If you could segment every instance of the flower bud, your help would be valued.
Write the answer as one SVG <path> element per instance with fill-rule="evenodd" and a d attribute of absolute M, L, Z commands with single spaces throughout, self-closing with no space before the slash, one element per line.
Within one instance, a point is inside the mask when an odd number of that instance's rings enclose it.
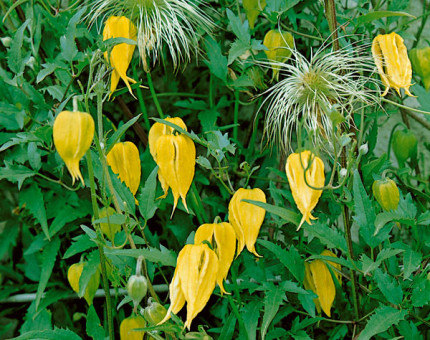
<path fill-rule="evenodd" d="M 384 178 L 386 179 L 378 180 L 374 181 L 372 188 L 373 194 L 377 201 L 384 211 L 396 210 L 398 206 L 399 202 L 399 191 L 397 186 L 395 182 L 388 178 Z"/>
<path fill-rule="evenodd" d="M 131 316 L 125 319 L 121 322 L 120 329 L 120 339 L 123 340 L 143 340 L 143 339 L 145 332 L 143 331 L 133 331 L 133 329 L 146 327 L 146 323 L 143 317 L 139 315 L 135 315 L 137 316 Z"/>
<path fill-rule="evenodd" d="M 4 47 L 9 48 L 12 42 L 12 38 L 10 37 L 2 37 L 4 38 L 0 38 L 0 40 L 2 43 Z"/>
<path fill-rule="evenodd" d="M 263 42 L 264 46 L 269 50 L 264 51 L 268 60 L 277 63 L 285 62 L 291 55 L 292 53 L 291 49 L 294 47 L 294 39 L 290 32 L 284 32 L 276 30 L 271 30 L 266 33 Z M 279 65 L 272 65 L 273 77 L 277 77 L 280 67 Z"/>
<path fill-rule="evenodd" d="M 416 137 L 414 133 L 409 130 L 406 129 L 402 130 L 397 130 L 393 133 L 392 138 L 392 147 L 395 155 L 398 161 L 400 167 L 403 167 L 406 161 L 410 158 L 415 159 L 417 155 L 417 150 L 418 142 Z"/>
<path fill-rule="evenodd" d="M 366 155 L 368 152 L 368 144 L 366 143 L 362 145 L 359 148 L 359 153 L 363 155 Z"/>
<path fill-rule="evenodd" d="M 129 297 L 133 300 L 133 305 L 134 303 L 135 308 L 137 308 L 137 306 L 146 295 L 147 293 L 147 281 L 145 277 L 140 275 L 131 275 L 127 283 L 127 289 Z"/>
<path fill-rule="evenodd" d="M 114 224 L 110 222 L 111 223 L 100 223 L 101 230 L 110 240 L 114 240 L 115 234 L 121 231 L 121 225 L 118 224 Z M 99 210 L 99 219 L 114 215 L 117 212 L 111 207 L 103 207 L 103 208 Z"/>
<path fill-rule="evenodd" d="M 426 90 L 429 91 L 430 87 L 430 47 L 424 47 L 426 48 L 416 49 L 416 48 L 411 50 L 409 55 L 411 60 L 413 71 L 420 76 Z"/>
<path fill-rule="evenodd" d="M 82 262 L 71 265 L 69 269 L 67 275 L 69 283 L 73 290 L 79 295 L 80 288 L 79 283 L 82 272 L 86 263 Z M 91 305 L 100 282 L 100 274 L 98 269 L 95 274 L 91 277 L 86 288 L 83 296 L 88 304 Z"/>
<path fill-rule="evenodd" d="M 153 301 L 151 297 L 148 300 L 148 306 L 144 309 L 143 314 L 143 315 L 146 320 L 151 325 L 156 325 L 165 318 L 167 311 L 165 307 L 159 303 L 155 301 Z"/>
<path fill-rule="evenodd" d="M 264 9 L 266 6 L 266 0 L 243 0 L 243 7 L 245 11 L 248 22 L 251 29 L 254 29 L 254 25 L 256 20 L 259 15 Z"/>
<path fill-rule="evenodd" d="M 339 174 L 341 177 L 345 177 L 346 176 L 348 171 L 347 170 L 346 168 L 342 168 L 339 173 Z"/>

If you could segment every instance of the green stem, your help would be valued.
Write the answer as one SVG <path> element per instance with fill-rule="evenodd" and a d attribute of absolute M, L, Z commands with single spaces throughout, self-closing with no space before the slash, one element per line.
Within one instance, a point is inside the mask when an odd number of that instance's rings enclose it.
<path fill-rule="evenodd" d="M 395 102 L 387 99 L 385 98 L 381 98 L 381 100 L 385 102 L 396 106 L 400 108 L 401 108 L 415 112 L 425 114 L 430 115 L 430 112 L 426 111 L 424 111 L 410 107 Z"/>
<path fill-rule="evenodd" d="M 150 72 L 146 72 L 147 76 L 148 84 L 153 100 L 157 110 L 160 118 L 163 119 L 164 119 L 164 115 L 161 107 L 156 94 L 153 84 L 152 78 Z"/>
<path fill-rule="evenodd" d="M 143 114 L 144 121 L 145 125 L 145 129 L 146 128 L 148 132 L 150 128 L 150 123 L 149 121 L 147 109 L 145 104 L 141 89 L 137 87 L 136 91 L 139 104 L 140 107 Z M 133 73 L 136 80 L 137 78 L 137 73 L 134 64 L 133 65 Z"/>
<path fill-rule="evenodd" d="M 195 212 L 200 225 L 209 222 L 208 218 L 205 211 L 196 187 L 194 183 L 194 181 L 191 186 L 191 191 L 192 201 L 194 206 L 194 210 Z"/>
<path fill-rule="evenodd" d="M 106 261 L 101 243 L 99 242 L 98 247 L 102 272 L 102 280 L 103 286 L 105 293 L 107 313 L 108 323 L 109 339 L 114 340 L 114 333 L 112 311 L 112 306 L 108 280 L 107 277 L 106 265 L 105 261 Z M 99 219 L 98 211 L 98 207 L 96 197 L 95 186 L 94 173 L 92 163 L 91 150 L 89 149 L 86 154 L 90 183 L 91 199 L 94 217 L 95 219 Z M 96 225 L 97 231 L 97 236 L 100 240 L 101 234 L 100 225 L 98 224 Z M 102 238 L 100 241 L 103 241 Z"/>
<path fill-rule="evenodd" d="M 233 133 L 233 137 L 237 142 L 238 138 L 238 130 L 239 122 L 238 124 L 239 108 L 239 93 L 236 89 L 234 92 L 235 99 L 234 106 L 234 124 Z"/>
<path fill-rule="evenodd" d="M 334 0 L 326 0 L 324 1 L 325 7 L 325 14 L 328 21 L 329 26 L 333 43 L 333 47 L 334 51 L 340 50 L 339 49 L 338 33 L 337 29 L 336 10 L 336 5 Z"/>
<path fill-rule="evenodd" d="M 204 98 L 206 98 L 209 96 L 202 94 L 198 94 L 182 92 L 165 92 L 163 93 L 159 93 L 158 92 L 157 97 L 170 97 L 174 96 L 183 97 Z M 146 96 L 142 99 L 148 99 L 152 98 L 152 96 Z"/>
<path fill-rule="evenodd" d="M 422 33 L 426 24 L 428 17 L 428 15 L 422 17 L 421 24 L 419 29 L 416 35 L 416 39 L 413 45 L 413 47 L 414 49 L 417 45 L 420 39 Z M 425 12 L 426 0 L 424 0 L 423 3 L 423 12 Z M 430 9 L 430 1 L 427 6 L 427 9 Z"/>

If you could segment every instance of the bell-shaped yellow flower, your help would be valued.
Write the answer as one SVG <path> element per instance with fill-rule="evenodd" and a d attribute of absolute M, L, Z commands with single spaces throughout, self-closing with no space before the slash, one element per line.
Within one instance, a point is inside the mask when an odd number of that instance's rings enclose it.
<path fill-rule="evenodd" d="M 131 316 L 125 319 L 121 322 L 120 329 L 120 339 L 123 340 L 143 340 L 143 339 L 145 332 L 143 331 L 135 331 L 132 329 L 145 328 L 146 326 L 146 322 L 145 320 L 142 316 L 138 315 L 134 315 L 136 316 Z"/>
<path fill-rule="evenodd" d="M 94 136 L 94 121 L 91 115 L 83 112 L 79 112 L 61 111 L 55 119 L 53 129 L 53 138 L 55 146 L 60 156 L 65 163 L 72 177 L 72 183 L 74 184 L 75 180 L 79 178 L 84 186 L 85 184 L 79 168 L 79 162 L 90 147 Z"/>
<path fill-rule="evenodd" d="M 411 85 L 412 71 L 411 63 L 408 57 L 407 50 L 402 38 L 396 33 L 392 32 L 393 33 L 378 36 L 374 38 L 372 45 L 372 54 L 380 76 L 383 84 L 386 88 L 382 96 L 386 95 L 390 87 L 394 88 L 400 96 L 400 88 L 404 88 L 406 95 L 413 96 L 408 89 Z"/>
<path fill-rule="evenodd" d="M 313 154 L 309 151 L 304 151 L 300 153 L 293 153 L 287 158 L 286 167 L 286 172 L 287 176 L 294 200 L 299 210 L 303 216 L 299 226 L 297 230 L 299 230 L 304 222 L 305 221 L 309 224 L 311 224 L 310 219 L 317 219 L 311 215 L 311 211 L 315 208 L 322 193 L 322 190 L 316 190 L 308 186 L 305 181 L 305 171 L 306 173 L 306 182 L 313 187 L 323 187 L 325 182 L 324 165 L 321 159 Z"/>
<path fill-rule="evenodd" d="M 251 29 L 255 29 L 254 28 L 255 21 L 259 15 L 264 9 L 266 6 L 266 0 L 243 0 L 243 5 L 249 25 Z"/>
<path fill-rule="evenodd" d="M 237 257 L 246 245 L 248 250 L 257 256 L 259 256 L 255 249 L 255 245 L 260 229 L 265 217 L 265 209 L 262 208 L 247 202 L 243 202 L 242 199 L 246 199 L 258 201 L 266 203 L 266 197 L 263 191 L 259 188 L 253 189 L 249 189 L 239 188 L 230 201 L 228 210 L 229 212 L 229 220 L 235 231 L 238 242 L 237 251 Z"/>
<path fill-rule="evenodd" d="M 130 93 L 133 95 L 129 82 L 136 83 L 134 79 L 128 77 L 126 73 L 132 58 L 135 47 L 136 46 L 125 43 L 114 45 L 110 53 L 110 60 L 106 51 L 104 55 L 107 61 L 109 62 L 113 69 L 111 77 L 110 97 L 116 89 L 120 78 L 124 81 Z M 137 30 L 135 25 L 127 17 L 121 16 L 110 16 L 107 20 L 103 32 L 103 41 L 112 38 L 127 38 L 136 41 L 137 35 Z"/>
<path fill-rule="evenodd" d="M 117 224 L 114 224 L 110 222 L 108 223 L 100 223 L 100 227 L 102 232 L 110 239 L 108 240 L 113 240 L 115 236 L 115 234 L 121 231 L 121 225 Z M 117 212 L 111 207 L 104 207 L 99 210 L 99 219 L 100 219 L 114 215 Z"/>
<path fill-rule="evenodd" d="M 183 203 L 188 212 L 186 200 L 186 196 L 193 180 L 195 169 L 195 165 L 196 151 L 194 143 L 188 136 L 175 132 L 173 128 L 161 123 L 156 123 L 150 128 L 148 139 L 150 152 L 159 168 L 158 175 L 164 194 L 161 198 L 166 197 L 170 186 L 174 200 L 172 216 L 176 208 L 179 197 L 181 197 Z M 180 117 L 174 118 L 166 118 L 166 120 L 177 125 L 186 131 L 187 129 L 185 124 Z"/>
<path fill-rule="evenodd" d="M 71 266 L 70 267 L 67 275 L 69 283 L 73 290 L 78 294 L 80 290 L 79 283 L 81 275 L 85 265 L 88 264 L 85 262 L 79 262 L 81 263 L 76 263 Z M 84 293 L 84 298 L 89 305 L 91 305 L 95 295 L 100 283 L 100 274 L 98 270 L 96 272 L 90 279 Z"/>
<path fill-rule="evenodd" d="M 194 245 L 188 244 L 180 252 L 177 259 L 177 263 L 173 279 L 169 287 L 170 298 L 171 304 L 164 319 L 159 324 L 163 323 L 169 319 L 171 312 L 177 314 L 187 301 L 187 318 L 184 326 L 190 329 L 192 321 L 196 316 L 206 305 L 215 287 L 218 270 L 218 258 L 215 252 L 205 244 Z"/>
<path fill-rule="evenodd" d="M 324 261 L 320 260 L 315 260 L 310 263 L 305 262 L 305 272 L 304 285 L 306 289 L 311 290 L 319 296 L 313 300 L 319 313 L 321 313 L 321 308 L 327 316 L 331 317 L 331 309 L 335 296 L 335 286 L 330 272 Z M 324 250 L 320 255 L 336 257 L 335 254 L 328 250 Z M 340 265 L 331 261 L 327 262 L 338 270 L 342 269 Z M 341 285 L 341 275 L 333 270 L 335 277 Z"/>
<path fill-rule="evenodd" d="M 227 276 L 229 270 L 234 258 L 236 247 L 236 234 L 231 224 L 226 222 L 221 223 L 203 224 L 197 230 L 194 237 L 194 243 L 199 244 L 206 240 L 212 245 L 218 257 L 219 265 L 217 276 L 217 283 L 220 287 L 221 293 L 227 293 L 223 286 L 223 281 Z"/>
<path fill-rule="evenodd" d="M 290 57 L 292 53 L 291 50 L 294 46 L 294 39 L 290 32 L 283 32 L 276 30 L 271 30 L 266 33 L 263 41 L 263 45 L 269 49 L 264 51 L 266 55 L 269 60 L 277 63 L 284 62 Z M 273 78 L 277 77 L 280 67 L 279 65 L 272 65 L 273 73 Z"/>
<path fill-rule="evenodd" d="M 426 48 L 415 49 L 417 48 L 411 50 L 410 53 L 411 62 L 413 67 L 414 72 L 420 76 L 423 83 L 427 92 L 430 88 L 430 47 L 424 47 Z"/>
<path fill-rule="evenodd" d="M 141 174 L 141 166 L 139 153 L 138 149 L 134 143 L 130 142 L 116 143 L 107 156 L 107 161 L 111 168 L 114 173 L 118 175 L 122 182 L 124 182 L 128 188 L 129 188 L 133 195 L 135 195 L 138 189 L 140 184 Z"/>

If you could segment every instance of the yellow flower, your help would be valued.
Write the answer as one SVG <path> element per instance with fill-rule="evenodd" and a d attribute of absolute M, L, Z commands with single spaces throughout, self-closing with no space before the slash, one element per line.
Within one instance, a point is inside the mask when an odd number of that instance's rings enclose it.
<path fill-rule="evenodd" d="M 108 52 L 105 52 L 104 56 L 113 68 L 111 79 L 110 97 L 116 89 L 120 78 L 124 81 L 130 93 L 133 95 L 129 82 L 136 83 L 134 79 L 128 77 L 126 73 L 132 58 L 135 47 L 136 46 L 125 43 L 114 45 L 110 53 L 110 61 L 108 57 Z M 137 30 L 135 26 L 127 17 L 121 16 L 110 16 L 107 20 L 103 32 L 103 41 L 112 38 L 127 38 L 136 41 L 137 34 Z"/>
<path fill-rule="evenodd" d="M 410 52 L 410 56 L 413 67 L 414 72 L 420 76 L 423 83 L 427 92 L 430 88 L 430 47 L 427 47 L 419 49 L 412 49 Z"/>
<path fill-rule="evenodd" d="M 179 197 L 181 197 L 183 203 L 188 212 L 186 200 L 186 196 L 194 178 L 196 151 L 194 143 L 188 136 L 173 131 L 174 129 L 162 123 L 155 123 L 150 129 L 148 138 L 151 155 L 159 167 L 158 174 L 159 179 L 164 192 L 163 198 L 167 196 L 169 187 L 171 187 L 174 201 L 172 216 L 176 208 Z M 174 118 L 166 118 L 165 120 L 179 126 L 186 131 L 187 129 L 185 124 L 180 117 Z"/>
<path fill-rule="evenodd" d="M 294 48 L 294 39 L 292 35 L 288 32 L 284 32 L 276 30 L 271 30 L 266 33 L 263 41 L 263 45 L 269 49 L 264 51 L 268 59 L 273 62 L 272 66 L 273 72 L 273 77 L 277 77 L 281 66 L 276 63 L 283 63 L 291 56 L 292 52 L 292 48 Z"/>
<path fill-rule="evenodd" d="M 171 304 L 164 319 L 159 324 L 163 323 L 169 319 L 171 313 L 177 314 L 187 301 L 187 318 L 185 324 L 189 331 L 192 321 L 196 316 L 206 305 L 215 287 L 218 270 L 218 259 L 216 253 L 205 244 L 194 245 L 188 244 L 180 252 L 177 259 L 177 263 L 174 275 L 171 283 L 169 287 L 170 298 Z"/>
<path fill-rule="evenodd" d="M 123 340 L 143 340 L 143 339 L 145 332 L 143 331 L 133 331 L 133 329 L 146 327 L 146 323 L 143 317 L 139 315 L 135 315 L 137 316 L 131 316 L 125 319 L 121 322 L 120 329 L 120 339 Z"/>
<path fill-rule="evenodd" d="M 53 129 L 53 138 L 55 146 L 60 156 L 65 163 L 72 177 L 72 182 L 74 185 L 75 179 L 79 178 L 84 186 L 85 184 L 79 168 L 79 162 L 90 147 L 94 136 L 94 120 L 90 114 L 82 112 L 61 111 L 55 119 Z"/>
<path fill-rule="evenodd" d="M 224 222 L 223 223 L 203 224 L 197 230 L 194 237 L 194 243 L 199 244 L 206 240 L 213 246 L 218 257 L 219 265 L 217 276 L 217 283 L 219 286 L 222 293 L 228 294 L 223 287 L 223 280 L 226 278 L 232 262 L 233 261 L 236 248 L 236 234 L 231 224 Z M 214 237 L 215 242 L 211 241 Z"/>
<path fill-rule="evenodd" d="M 253 189 L 249 189 L 239 188 L 233 196 L 229 204 L 229 220 L 235 231 L 238 242 L 237 251 L 237 257 L 246 245 L 248 250 L 257 256 L 259 256 L 255 249 L 255 243 L 265 216 L 265 210 L 250 203 L 244 202 L 241 199 L 248 199 L 266 203 L 266 197 L 263 191 L 259 188 Z"/>
<path fill-rule="evenodd" d="M 243 0 L 243 6 L 251 29 L 254 29 L 254 25 L 255 21 L 259 15 L 264 9 L 266 6 L 266 0 Z"/>
<path fill-rule="evenodd" d="M 77 263 L 70 266 L 69 270 L 67 275 L 69 283 L 73 290 L 78 294 L 80 290 L 80 278 L 86 262 Z M 100 274 L 98 270 L 90 279 L 84 293 L 84 298 L 89 305 L 91 305 L 100 282 Z"/>
<path fill-rule="evenodd" d="M 110 222 L 108 223 L 100 223 L 100 227 L 102 232 L 111 240 L 113 240 L 115 236 L 115 234 L 121 231 L 121 225 L 117 224 L 114 224 Z M 99 210 L 99 219 L 114 215 L 117 212 L 111 207 L 104 207 Z"/>
<path fill-rule="evenodd" d="M 141 166 L 139 153 L 138 149 L 134 143 L 130 142 L 116 143 L 107 156 L 107 161 L 111 168 L 114 173 L 118 175 L 122 182 L 124 182 L 128 188 L 129 188 L 133 195 L 135 195 L 138 189 L 140 184 L 141 172 Z"/>
<path fill-rule="evenodd" d="M 313 189 L 306 184 L 304 175 L 306 170 L 306 182 L 313 187 L 323 187 L 325 182 L 324 165 L 321 159 L 313 154 L 309 151 L 304 151 L 300 153 L 293 153 L 287 158 L 286 167 L 286 172 L 287 176 L 294 200 L 299 210 L 303 216 L 301 221 L 297 230 L 299 230 L 304 222 L 305 221 L 309 224 L 311 224 L 310 219 L 317 219 L 311 215 L 311 211 L 315 208 L 322 193 L 322 190 L 317 190 Z"/>
<path fill-rule="evenodd" d="M 400 88 L 404 88 L 406 95 L 413 96 L 408 89 L 411 85 L 412 71 L 411 63 L 408 57 L 407 50 L 402 38 L 393 31 L 391 34 L 379 35 L 373 40 L 372 47 L 372 54 L 379 73 L 383 84 L 386 88 L 382 96 L 386 95 L 390 87 L 394 88 L 400 96 Z"/>
<path fill-rule="evenodd" d="M 311 290 L 319 296 L 313 300 L 319 313 L 323 310 L 327 316 L 331 317 L 331 309 L 335 296 L 335 286 L 330 272 L 325 262 L 321 260 L 315 260 L 310 263 L 305 262 L 305 272 L 304 285 L 306 289 Z M 335 254 L 328 250 L 324 250 L 320 255 L 336 257 Z M 340 265 L 331 261 L 327 261 L 331 265 L 338 270 L 342 269 Z M 341 283 L 341 275 L 333 270 L 334 274 L 340 285 Z"/>

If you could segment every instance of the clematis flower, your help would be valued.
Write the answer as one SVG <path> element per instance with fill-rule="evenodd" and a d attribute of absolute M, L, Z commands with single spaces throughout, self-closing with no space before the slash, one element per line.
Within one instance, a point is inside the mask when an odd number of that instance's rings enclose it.
<path fill-rule="evenodd" d="M 251 29 L 254 29 L 254 25 L 256 20 L 259 15 L 264 9 L 266 6 L 266 0 L 243 0 L 243 6 Z"/>
<path fill-rule="evenodd" d="M 305 221 L 309 224 L 311 224 L 310 219 L 316 219 L 310 212 L 315 208 L 322 193 L 322 190 L 316 190 L 308 186 L 305 181 L 305 172 L 306 174 L 306 182 L 313 187 L 323 187 L 325 182 L 324 165 L 321 159 L 313 154 L 309 151 L 304 151 L 300 153 L 293 153 L 287 158 L 286 167 L 286 172 L 288 180 L 294 200 L 299 210 L 303 216 L 301 221 L 297 230 L 299 230 L 304 222 Z"/>
<path fill-rule="evenodd" d="M 126 73 L 132 58 L 135 47 L 136 46 L 125 43 L 114 45 L 110 53 L 110 59 L 107 52 L 103 55 L 113 68 L 111 79 L 110 97 L 116 89 L 120 78 L 124 81 L 130 93 L 134 96 L 131 88 L 129 82 L 136 83 L 134 79 L 128 77 Z M 103 32 L 103 41 L 112 38 L 125 38 L 137 41 L 136 40 L 137 30 L 134 24 L 125 16 L 112 16 L 107 19 Z"/>
<path fill-rule="evenodd" d="M 133 315 L 127 318 L 126 318 L 121 322 L 120 327 L 120 340 L 143 340 L 145 333 L 144 331 L 134 331 L 134 329 L 145 328 L 146 326 L 146 322 L 144 318 L 142 316 L 138 315 Z"/>
<path fill-rule="evenodd" d="M 140 184 L 141 172 L 141 166 L 139 153 L 138 149 L 134 143 L 130 142 L 116 143 L 107 156 L 107 161 L 111 168 L 114 173 L 118 175 L 122 182 L 124 182 L 128 188 L 129 188 L 133 195 L 135 195 L 137 191 Z"/>
<path fill-rule="evenodd" d="M 414 72 L 420 76 L 426 90 L 429 91 L 430 87 L 430 47 L 425 47 L 419 49 L 415 48 L 410 51 L 410 57 Z"/>
<path fill-rule="evenodd" d="M 330 272 L 325 262 L 321 260 L 315 260 L 310 263 L 305 262 L 305 272 L 304 285 L 306 289 L 311 290 L 319 296 L 313 300 L 319 313 L 321 313 L 321 308 L 327 316 L 331 317 L 331 309 L 335 296 L 335 286 Z M 336 257 L 335 254 L 328 250 L 324 250 L 320 255 Z M 331 261 L 327 261 L 331 265 L 338 270 L 342 269 L 340 265 Z M 333 271 L 336 278 L 341 285 L 341 275 L 337 272 Z"/>
<path fill-rule="evenodd" d="M 277 30 L 271 30 L 266 33 L 263 41 L 263 45 L 269 49 L 264 51 L 268 59 L 274 62 L 272 66 L 273 74 L 273 78 L 278 78 L 279 71 L 280 67 L 278 63 L 284 62 L 291 56 L 294 45 L 294 39 L 290 32 L 284 32 Z"/>
<path fill-rule="evenodd" d="M 374 38 L 372 45 L 372 54 L 380 76 L 382 81 L 386 88 L 382 96 L 386 95 L 390 87 L 394 88 L 400 96 L 400 88 L 404 88 L 406 95 L 413 96 L 408 89 L 411 85 L 412 71 L 411 63 L 408 57 L 407 50 L 402 38 L 396 33 L 392 32 L 393 33 L 378 36 Z"/>
<path fill-rule="evenodd" d="M 223 280 L 226 278 L 235 254 L 236 246 L 236 234 L 231 224 L 224 222 L 223 223 L 203 224 L 197 230 L 194 237 L 194 243 L 199 244 L 206 240 L 212 245 L 218 257 L 219 265 L 217 276 L 217 283 L 220 287 L 221 293 L 227 293 L 223 286 Z"/>
<path fill-rule="evenodd" d="M 75 180 L 79 178 L 84 186 L 85 184 L 79 168 L 79 162 L 90 147 L 94 136 L 94 120 L 90 114 L 82 112 L 61 111 L 55 119 L 53 127 L 53 140 L 58 153 L 65 163 L 72 177 L 72 183 L 74 184 Z"/>
<path fill-rule="evenodd" d="M 148 59 L 151 59 L 154 64 L 159 57 L 164 58 L 163 48 L 165 47 L 172 59 L 173 65 L 175 69 L 183 62 L 190 62 L 192 52 L 197 53 L 199 40 L 203 35 L 212 31 L 215 25 L 211 19 L 199 8 L 204 6 L 204 2 L 199 0 L 194 1 L 180 0 L 138 0 L 134 1 L 130 0 L 94 0 L 91 7 L 91 11 L 89 15 L 90 23 L 96 22 L 98 17 L 121 15 L 126 16 L 135 24 L 137 31 L 137 44 L 139 52 L 145 72 L 149 72 L 150 68 Z"/>
<path fill-rule="evenodd" d="M 181 197 L 183 203 L 188 212 L 186 200 L 186 196 L 194 178 L 196 151 L 194 143 L 188 136 L 173 131 L 175 130 L 169 126 L 161 123 L 155 123 L 149 131 L 148 140 L 151 155 L 159 167 L 158 175 L 164 194 L 161 198 L 166 197 L 170 186 L 174 199 L 173 214 L 176 208 L 179 197 Z M 166 118 L 166 121 L 173 123 L 184 130 L 188 130 L 181 118 L 176 117 L 174 118 Z"/>
<path fill-rule="evenodd" d="M 87 262 L 82 262 L 73 264 L 69 267 L 67 275 L 69 283 L 73 290 L 78 294 L 80 293 L 80 278 L 82 274 L 84 268 L 87 264 Z M 100 283 L 100 272 L 97 270 L 91 277 L 84 292 L 83 296 L 90 307 L 92 303 Z"/>
<path fill-rule="evenodd" d="M 170 300 L 171 304 L 164 319 L 159 324 L 163 323 L 169 319 L 171 313 L 177 314 L 187 302 L 187 318 L 185 324 L 189 331 L 192 321 L 196 316 L 206 305 L 214 289 L 217 278 L 218 268 L 218 258 L 214 251 L 205 244 L 194 245 L 188 244 L 180 252 L 177 259 L 177 263 L 173 278 L 169 288 Z"/>
<path fill-rule="evenodd" d="M 246 245 L 247 249 L 256 256 L 260 256 L 255 249 L 255 243 L 260 229 L 265 217 L 265 209 L 243 201 L 241 200 L 245 199 L 254 200 L 266 203 L 266 197 L 263 191 L 259 188 L 253 189 L 249 189 L 239 188 L 230 200 L 228 211 L 229 211 L 229 220 L 235 231 L 238 242 L 237 251 L 237 257 Z"/>

